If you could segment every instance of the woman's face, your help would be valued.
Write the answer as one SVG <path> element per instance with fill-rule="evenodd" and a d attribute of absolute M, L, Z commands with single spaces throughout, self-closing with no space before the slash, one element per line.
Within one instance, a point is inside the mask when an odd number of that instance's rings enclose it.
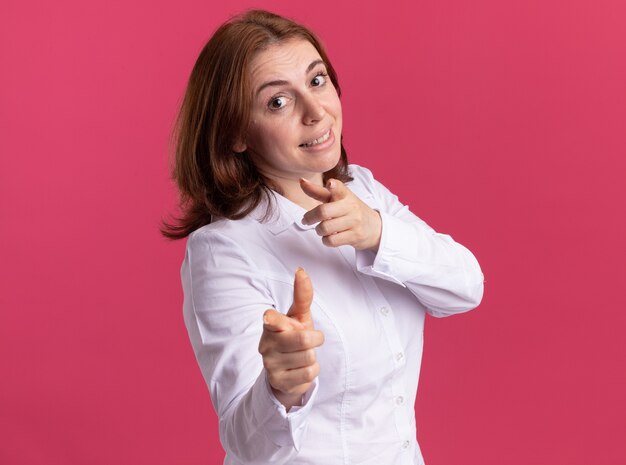
<path fill-rule="evenodd" d="M 327 74 L 325 65 L 315 47 L 308 40 L 294 39 L 285 42 L 272 45 L 254 57 L 250 65 L 253 99 L 250 123 L 245 140 L 235 144 L 235 151 L 247 150 L 260 172 L 280 186 L 284 186 L 303 177 L 322 184 L 322 174 L 338 164 L 341 152 L 342 110 L 336 90 Z"/>

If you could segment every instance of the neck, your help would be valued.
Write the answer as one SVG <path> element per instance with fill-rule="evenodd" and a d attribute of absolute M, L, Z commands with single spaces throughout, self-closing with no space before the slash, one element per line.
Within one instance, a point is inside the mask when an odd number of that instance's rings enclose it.
<path fill-rule="evenodd" d="M 280 189 L 284 197 L 308 211 L 321 204 L 321 202 L 308 196 L 302 189 L 300 185 L 299 179 L 292 179 L 283 178 L 279 179 L 271 179 Z M 315 175 L 306 177 L 306 179 L 318 185 L 323 186 L 323 179 L 321 173 L 316 173 Z"/>

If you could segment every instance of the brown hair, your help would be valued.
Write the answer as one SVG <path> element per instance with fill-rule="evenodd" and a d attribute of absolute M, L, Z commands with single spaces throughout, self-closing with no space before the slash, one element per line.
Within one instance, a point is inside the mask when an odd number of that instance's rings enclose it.
<path fill-rule="evenodd" d="M 340 90 L 336 74 L 324 49 L 314 34 L 306 28 L 286 18 L 261 10 L 252 10 L 234 18 L 220 26 L 201 51 L 191 73 L 184 98 L 174 126 L 175 161 L 172 175 L 178 186 L 182 216 L 173 223 L 164 222 L 161 231 L 164 236 L 173 239 L 181 239 L 210 222 L 214 216 L 236 219 L 243 218 L 259 205 L 264 196 L 269 200 L 266 216 L 272 211 L 271 190 L 279 190 L 261 175 L 247 153 L 235 153 L 232 148 L 235 142 L 243 137 L 249 121 L 252 96 L 247 76 L 250 62 L 257 53 L 272 44 L 295 38 L 307 40 L 316 48 L 326 66 L 328 75 L 340 96 Z M 332 177 L 345 182 L 351 180 L 347 167 L 347 155 L 342 143 L 340 161 L 334 168 L 324 174 L 324 181 Z"/>

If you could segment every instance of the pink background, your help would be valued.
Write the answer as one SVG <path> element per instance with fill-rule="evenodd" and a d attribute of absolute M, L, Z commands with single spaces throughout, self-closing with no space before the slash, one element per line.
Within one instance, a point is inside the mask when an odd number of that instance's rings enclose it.
<path fill-rule="evenodd" d="M 0 18 L 0 464 L 210 464 L 222 461 L 216 419 L 183 326 L 179 274 L 185 242 L 169 243 L 158 235 L 159 220 L 175 208 L 176 196 L 167 171 L 168 136 L 188 76 L 199 51 L 217 25 L 245 7 L 260 6 L 291 16 L 314 28 L 327 45 L 344 89 L 344 139 L 351 161 L 366 166 L 438 231 L 449 233 L 476 253 L 486 277 L 486 294 L 480 309 L 461 316 L 427 322 L 425 353 L 417 409 L 418 436 L 428 465 L 626 464 L 626 306 L 624 302 L 626 247 L 626 8 L 621 0 L 555 1 L 458 0 L 375 2 L 314 1 L 218 2 L 2 1 Z"/>

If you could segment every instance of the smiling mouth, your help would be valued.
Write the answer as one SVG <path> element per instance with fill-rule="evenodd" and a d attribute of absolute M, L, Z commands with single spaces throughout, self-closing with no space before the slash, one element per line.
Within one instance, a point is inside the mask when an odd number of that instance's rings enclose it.
<path fill-rule="evenodd" d="M 312 141 L 305 143 L 299 145 L 299 147 L 312 147 L 316 145 L 320 144 L 326 141 L 330 138 L 330 128 L 325 134 L 318 138 Z"/>

